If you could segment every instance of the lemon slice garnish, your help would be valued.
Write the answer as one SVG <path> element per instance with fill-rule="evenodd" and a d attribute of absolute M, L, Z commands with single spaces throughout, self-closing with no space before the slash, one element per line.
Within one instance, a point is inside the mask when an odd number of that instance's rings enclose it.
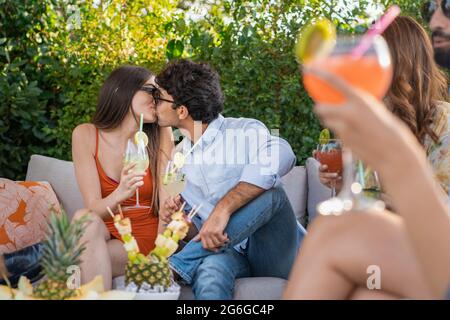
<path fill-rule="evenodd" d="M 318 18 L 307 25 L 299 32 L 295 49 L 295 53 L 298 63 L 306 63 L 312 60 L 320 57 L 324 57 L 331 53 L 336 43 L 336 28 L 332 22 L 325 18 Z"/>
<path fill-rule="evenodd" d="M 324 129 L 320 132 L 319 139 L 319 143 L 322 144 L 327 144 L 329 141 L 331 137 L 330 131 L 328 129 Z"/>
<path fill-rule="evenodd" d="M 174 157 L 173 162 L 176 167 L 180 169 L 184 166 L 185 162 L 185 157 L 182 153 L 178 152 L 174 154 Z"/>
<path fill-rule="evenodd" d="M 134 137 L 134 141 L 136 145 L 138 145 L 140 140 L 142 140 L 143 141 L 145 146 L 149 145 L 148 144 L 148 138 L 145 132 L 141 131 L 137 131 Z"/>

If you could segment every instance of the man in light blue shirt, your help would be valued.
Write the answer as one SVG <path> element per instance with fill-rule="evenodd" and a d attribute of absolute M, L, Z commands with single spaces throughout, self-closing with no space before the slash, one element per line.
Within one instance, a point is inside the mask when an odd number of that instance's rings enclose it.
<path fill-rule="evenodd" d="M 203 205 L 193 221 L 199 233 L 178 253 L 169 259 L 170 267 L 191 286 L 197 299 L 232 299 L 235 278 L 253 276 L 279 277 L 287 279 L 304 232 L 298 225 L 287 197 L 280 185 L 280 178 L 289 172 L 295 164 L 296 158 L 289 144 L 284 140 L 270 133 L 264 124 L 254 119 L 224 118 L 221 114 L 224 99 L 221 91 L 219 77 L 207 64 L 199 64 L 183 59 L 167 66 L 155 79 L 159 89 L 154 95 L 159 125 L 177 127 L 185 137 L 178 150 L 185 155 L 185 164 L 182 169 L 187 181 L 185 190 L 180 194 L 189 207 Z M 162 219 L 167 219 L 167 214 L 180 208 L 181 199 L 170 199 L 165 203 L 166 217 L 161 213 Z"/>

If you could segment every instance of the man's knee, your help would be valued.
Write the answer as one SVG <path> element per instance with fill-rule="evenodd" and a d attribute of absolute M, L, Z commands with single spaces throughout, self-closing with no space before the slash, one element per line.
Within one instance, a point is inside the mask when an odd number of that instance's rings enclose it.
<path fill-rule="evenodd" d="M 197 275 L 203 277 L 211 277 L 213 278 L 219 276 L 225 272 L 227 272 L 226 268 L 224 263 L 221 262 L 221 259 L 217 259 L 216 256 L 218 255 L 210 255 L 203 259 L 202 263 L 199 266 L 197 270 Z"/>
<path fill-rule="evenodd" d="M 199 266 L 196 272 L 196 278 L 207 282 L 209 281 L 214 282 L 218 281 L 221 283 L 226 283 L 232 286 L 234 285 L 234 281 L 237 275 L 248 266 L 244 264 L 244 260 L 238 259 L 232 253 L 225 251 L 224 253 L 214 254 L 206 257 Z M 239 253 L 235 253 L 236 255 Z"/>
<path fill-rule="evenodd" d="M 275 201 L 288 201 L 288 198 L 286 193 L 283 187 L 281 186 L 276 186 L 278 187 L 274 187 L 266 191 L 267 194 L 271 196 L 274 200 Z"/>
<path fill-rule="evenodd" d="M 265 204 L 270 206 L 273 210 L 284 209 L 285 212 L 286 210 L 286 206 L 290 206 L 288 207 L 291 211 L 292 209 L 289 200 L 285 191 L 283 187 L 279 186 L 280 187 L 275 187 L 265 191 L 261 196 L 255 200 L 259 201 L 263 201 Z"/>
<path fill-rule="evenodd" d="M 232 299 L 232 297 L 234 286 L 235 278 L 233 270 L 223 261 L 222 257 L 219 258 L 218 255 L 212 255 L 205 258 L 197 269 L 194 279 L 193 288 L 194 293 L 197 299 Z"/>

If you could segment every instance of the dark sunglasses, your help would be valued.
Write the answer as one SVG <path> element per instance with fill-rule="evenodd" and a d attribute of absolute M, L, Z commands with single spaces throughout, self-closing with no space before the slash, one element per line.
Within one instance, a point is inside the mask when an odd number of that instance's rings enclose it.
<path fill-rule="evenodd" d="M 426 22 L 430 22 L 431 19 L 435 12 L 438 8 L 437 2 L 435 1 L 428 1 L 423 4 L 422 9 L 422 16 Z M 442 0 L 441 3 L 441 8 L 445 16 L 450 19 L 450 0 Z"/>
<path fill-rule="evenodd" d="M 163 101 L 171 103 L 176 107 L 180 106 L 180 104 L 179 104 L 174 101 L 162 98 L 161 97 L 161 92 L 158 88 L 151 84 L 146 84 L 140 89 L 145 92 L 146 92 L 152 96 L 154 100 L 155 106 L 157 106 Z"/>

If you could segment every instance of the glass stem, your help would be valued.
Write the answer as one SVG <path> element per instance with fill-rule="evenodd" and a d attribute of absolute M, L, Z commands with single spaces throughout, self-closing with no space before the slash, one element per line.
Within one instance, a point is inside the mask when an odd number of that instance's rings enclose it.
<path fill-rule="evenodd" d="M 139 201 L 139 188 L 136 188 L 136 206 L 140 206 Z"/>
<path fill-rule="evenodd" d="M 331 183 L 331 198 L 335 197 L 336 195 L 336 180 L 332 180 Z"/>

